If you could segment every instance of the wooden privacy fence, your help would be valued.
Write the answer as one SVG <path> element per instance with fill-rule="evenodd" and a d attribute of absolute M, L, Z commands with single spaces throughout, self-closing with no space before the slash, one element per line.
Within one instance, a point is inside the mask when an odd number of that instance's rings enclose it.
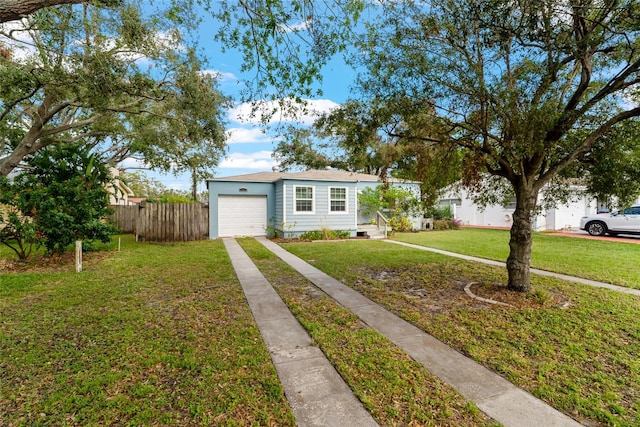
<path fill-rule="evenodd" d="M 123 206 L 113 205 L 114 212 L 109 218 L 112 224 L 119 228 L 125 233 L 134 233 L 137 240 L 159 242 L 188 241 L 209 239 L 209 214 L 208 205 L 199 203 L 190 204 L 186 203 L 165 204 L 161 203 L 144 203 L 134 206 Z"/>

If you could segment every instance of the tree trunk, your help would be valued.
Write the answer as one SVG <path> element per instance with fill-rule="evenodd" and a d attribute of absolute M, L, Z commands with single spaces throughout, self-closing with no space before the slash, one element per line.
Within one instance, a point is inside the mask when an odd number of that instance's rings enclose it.
<path fill-rule="evenodd" d="M 197 194 L 197 183 L 198 185 L 196 169 L 197 168 L 193 167 L 191 173 L 192 171 L 192 178 L 191 193 L 192 199 L 195 203 L 196 202 L 198 201 Z"/>
<path fill-rule="evenodd" d="M 520 292 L 528 292 L 531 290 L 530 277 L 530 267 L 532 244 L 532 234 L 533 232 L 532 221 L 537 202 L 537 191 L 521 183 L 519 183 L 513 186 L 516 192 L 516 209 L 513 215 L 513 223 L 511 228 L 509 245 L 510 251 L 506 264 L 508 273 L 508 289 Z"/>
<path fill-rule="evenodd" d="M 0 159 L 0 176 L 6 177 L 16 168 L 25 157 L 35 152 L 46 144 L 38 141 L 38 138 L 42 129 L 42 125 L 39 122 L 37 125 L 31 128 L 27 134 L 14 150 L 10 154 L 5 157 Z"/>
<path fill-rule="evenodd" d="M 33 13 L 41 8 L 64 4 L 75 4 L 87 2 L 87 0 L 0 0 L 0 23 L 9 21 L 18 20 Z"/>

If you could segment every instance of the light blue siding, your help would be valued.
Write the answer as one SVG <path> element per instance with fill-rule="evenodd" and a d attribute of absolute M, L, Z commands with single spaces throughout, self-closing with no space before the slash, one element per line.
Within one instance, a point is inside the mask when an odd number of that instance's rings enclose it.
<path fill-rule="evenodd" d="M 288 178 L 286 173 L 274 177 L 273 181 L 257 180 L 247 180 L 245 176 L 238 180 L 214 180 L 208 181 L 210 212 L 210 238 L 217 238 L 219 225 L 218 210 L 219 196 L 267 196 L 267 214 L 268 228 L 273 228 L 288 237 L 295 237 L 305 232 L 328 228 L 334 230 L 340 230 L 349 231 L 352 236 L 356 236 L 358 224 L 368 223 L 370 218 L 366 218 L 359 214 L 358 203 L 357 199 L 359 192 L 368 187 L 376 187 L 380 183 L 372 180 L 351 181 L 302 179 L 296 179 Z M 313 187 L 313 207 L 312 212 L 295 212 L 295 195 L 296 187 Z M 346 212 L 331 212 L 330 194 L 331 188 L 344 188 L 346 192 Z M 419 198 L 420 192 L 420 183 L 393 183 L 414 192 Z M 416 228 L 420 228 L 420 218 L 410 218 Z M 264 178 L 264 174 L 255 174 Z"/>
<path fill-rule="evenodd" d="M 282 185 L 278 185 L 281 183 L 275 183 L 275 190 L 275 206 L 274 217 L 269 219 L 273 226 L 278 228 L 286 222 L 286 220 L 283 209 L 283 197 L 284 197 Z"/>
<path fill-rule="evenodd" d="M 297 236 L 306 231 L 318 230 L 325 228 L 348 231 L 355 237 L 357 229 L 357 222 L 356 185 L 352 182 L 336 182 L 283 180 L 279 186 L 282 190 L 283 196 L 283 210 L 286 220 L 286 228 L 290 235 Z M 313 187 L 313 212 L 295 212 L 295 187 Z M 345 188 L 347 193 L 346 212 L 330 212 L 330 188 Z"/>

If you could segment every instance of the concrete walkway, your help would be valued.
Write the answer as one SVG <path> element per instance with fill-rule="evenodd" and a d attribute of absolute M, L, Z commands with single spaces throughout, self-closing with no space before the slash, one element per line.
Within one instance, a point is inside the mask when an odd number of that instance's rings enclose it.
<path fill-rule="evenodd" d="M 534 274 L 557 278 L 596 287 L 604 288 L 624 293 L 640 296 L 640 289 L 633 289 L 592 280 L 532 268 L 529 271 Z M 482 258 L 465 255 L 428 247 L 392 240 L 383 240 L 386 242 L 421 250 L 471 261 L 502 267 L 506 267 L 506 263 Z"/>
<path fill-rule="evenodd" d="M 374 426 L 378 425 L 330 363 L 320 349 L 312 345 L 311 338 L 288 309 L 277 293 L 234 239 L 224 238 L 224 243 L 264 341 L 269 351 L 284 390 L 297 422 L 297 426 Z"/>
<path fill-rule="evenodd" d="M 579 426 L 580 424 L 491 371 L 485 368 L 416 327 L 400 318 L 352 289 L 314 267 L 265 238 L 258 237 L 257 240 L 343 306 L 359 316 L 362 321 L 385 336 L 428 370 L 477 405 L 479 409 L 506 427 Z M 346 425 L 359 425 L 355 421 Z M 335 425 L 330 422 L 325 425 Z"/>

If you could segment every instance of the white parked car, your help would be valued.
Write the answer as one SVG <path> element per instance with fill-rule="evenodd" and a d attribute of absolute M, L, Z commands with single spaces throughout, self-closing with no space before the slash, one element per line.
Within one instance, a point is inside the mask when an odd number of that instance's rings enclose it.
<path fill-rule="evenodd" d="M 640 234 L 640 205 L 635 205 L 620 212 L 603 214 L 599 214 L 582 217 L 580 223 L 580 230 L 586 230 L 590 235 L 597 236 L 601 236 L 605 234 L 613 235 L 622 234 Z"/>

